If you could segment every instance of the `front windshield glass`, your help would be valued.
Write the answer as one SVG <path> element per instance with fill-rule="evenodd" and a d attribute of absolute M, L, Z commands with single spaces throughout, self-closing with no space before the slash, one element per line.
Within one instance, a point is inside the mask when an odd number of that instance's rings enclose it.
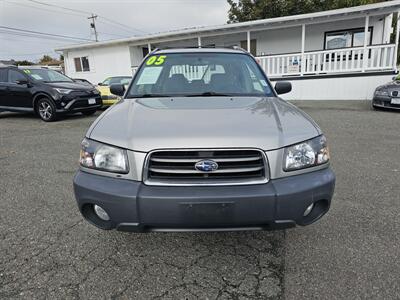
<path fill-rule="evenodd" d="M 24 69 L 23 71 L 30 77 L 39 81 L 46 82 L 73 82 L 73 80 L 66 76 L 56 71 L 47 69 Z"/>
<path fill-rule="evenodd" d="M 141 67 L 128 93 L 128 97 L 157 97 L 180 96 L 274 96 L 269 84 L 255 61 L 247 55 L 234 53 L 168 53 L 149 56 Z"/>

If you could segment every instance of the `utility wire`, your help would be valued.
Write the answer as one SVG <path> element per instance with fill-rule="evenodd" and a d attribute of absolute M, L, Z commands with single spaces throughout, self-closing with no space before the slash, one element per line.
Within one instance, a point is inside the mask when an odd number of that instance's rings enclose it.
<path fill-rule="evenodd" d="M 54 13 L 66 15 L 68 15 L 80 18 L 87 18 L 83 14 L 71 12 L 62 12 L 57 10 L 45 8 L 46 7 L 40 6 L 41 7 L 21 3 L 9 1 L 8 0 L 0 0 L 0 4 L 3 1 L 8 4 L 17 5 L 26 8 L 30 8 L 41 11 L 48 11 Z M 122 35 L 111 33 L 101 32 L 97 32 L 100 34 L 112 36 L 121 37 L 128 37 L 128 35 Z M 109 24 L 99 20 L 97 21 L 108 26 L 109 26 Z"/>
<path fill-rule="evenodd" d="M 7 38 L 1 36 L 2 35 L 4 34 L 13 36 L 14 37 L 20 37 L 22 38 L 18 40 L 20 41 L 24 41 L 30 43 L 39 43 L 39 45 L 41 40 L 44 43 L 52 45 L 65 45 L 65 40 L 62 40 L 58 38 L 43 37 L 39 36 L 35 36 L 20 34 L 12 33 L 14 34 L 4 32 L 0 32 L 0 40 L 7 40 Z M 35 40 L 29 40 L 31 39 L 37 39 Z M 10 40 L 9 37 L 8 40 Z M 48 42 L 45 41 L 48 40 Z M 52 42 L 54 43 L 49 43 Z"/>
<path fill-rule="evenodd" d="M 90 15 L 94 12 L 89 12 L 87 11 L 69 8 L 62 6 L 57 5 L 43 2 L 35 0 L 26 0 L 34 3 L 39 4 L 41 5 L 55 7 L 74 12 L 87 15 Z M 101 18 L 107 22 L 117 25 L 123 28 L 127 31 L 131 31 L 131 32 L 135 31 L 137 32 L 148 33 L 144 31 L 127 25 L 97 14 L 99 18 Z M 131 30 L 126 30 L 129 29 Z"/>
<path fill-rule="evenodd" d="M 14 33 L 8 32 L 4 32 L 0 31 L 0 41 L 4 40 L 17 41 L 23 41 L 27 43 L 26 37 L 31 38 L 40 38 L 40 40 L 29 40 L 28 42 L 31 43 L 47 44 L 54 45 L 63 45 L 65 44 L 65 40 L 51 39 L 44 37 L 24 35 L 15 35 Z M 2 36 L 3 34 L 6 35 L 12 35 L 10 36 Z"/>
<path fill-rule="evenodd" d="M 53 51 L 49 51 L 47 52 L 32 53 L 18 54 L 13 54 L 12 52 L 12 54 L 8 52 L 0 52 L 0 55 L 9 55 L 14 57 L 21 56 L 32 56 L 41 55 L 52 54 L 57 53 Z"/>
<path fill-rule="evenodd" d="M 105 32 L 98 32 L 99 34 L 113 36 L 125 38 L 127 38 L 130 36 L 117 34 Z"/>
<path fill-rule="evenodd" d="M 127 31 L 129 31 L 133 33 L 133 31 L 144 33 L 148 33 L 148 32 L 135 28 L 128 26 L 122 23 L 117 22 L 111 19 L 107 18 L 103 16 L 99 16 L 99 17 L 108 22 L 114 24 L 119 25 L 119 26 Z M 126 28 L 131 28 L 131 30 L 126 30 Z M 104 24 L 104 21 L 103 22 Z"/>
<path fill-rule="evenodd" d="M 20 32 L 33 34 L 46 36 L 51 37 L 56 37 L 60 38 L 77 40 L 86 41 L 91 41 L 91 40 L 78 37 L 68 36 L 64 35 L 54 34 L 42 32 L 35 31 L 17 28 L 5 26 L 0 26 L 1 29 L 3 29 L 15 31 Z"/>
<path fill-rule="evenodd" d="M 126 29 L 125 25 L 115 24 L 117 22 L 110 23 L 112 22 L 105 20 L 106 21 L 101 20 L 105 18 L 101 16 L 98 17 L 102 19 L 99 19 L 98 22 L 104 25 L 110 26 L 114 26 L 114 28 L 118 28 L 119 30 L 123 30 L 123 31 L 134 35 L 138 35 L 137 34 L 139 31 L 143 33 L 148 33 L 137 29 L 134 31 L 130 29 Z"/>
<path fill-rule="evenodd" d="M 82 18 L 86 17 L 81 14 L 66 12 L 65 11 L 63 12 L 57 10 L 47 9 L 49 8 L 39 7 L 35 6 L 26 4 L 27 3 L 14 2 L 6 0 L 0 0 L 0 1 L 4 1 L 4 3 L 16 5 L 27 8 L 31 8 L 42 11 L 47 11 L 55 13 L 60 13 L 60 14 L 73 16 Z"/>
<path fill-rule="evenodd" d="M 21 36 L 22 37 L 34 38 L 42 40 L 43 40 L 60 41 L 58 42 L 64 41 L 65 43 L 65 39 L 64 38 L 52 37 L 38 35 L 26 33 L 12 31 L 8 31 L 0 30 L 0 34 L 3 34 L 10 35 L 13 37 Z"/>
<path fill-rule="evenodd" d="M 59 8 L 70 11 L 75 12 L 80 14 L 89 15 L 93 13 L 91 12 L 75 9 L 69 8 L 53 4 L 49 3 L 46 3 L 35 0 L 26 0 L 37 4 L 48 6 Z"/>

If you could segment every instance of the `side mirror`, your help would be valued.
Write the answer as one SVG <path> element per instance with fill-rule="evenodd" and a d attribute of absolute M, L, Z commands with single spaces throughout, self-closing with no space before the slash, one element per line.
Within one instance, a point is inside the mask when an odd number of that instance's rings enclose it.
<path fill-rule="evenodd" d="M 291 92 L 292 88 L 292 86 L 290 82 L 284 81 L 278 81 L 275 85 L 275 90 L 279 95 L 284 94 Z"/>
<path fill-rule="evenodd" d="M 29 81 L 25 79 L 20 79 L 22 80 L 16 80 L 16 84 L 21 85 L 28 85 L 29 83 Z"/>
<path fill-rule="evenodd" d="M 100 86 L 104 85 L 100 82 L 96 85 Z"/>
<path fill-rule="evenodd" d="M 393 79 L 391 80 L 396 81 L 398 76 L 395 76 L 391 78 Z"/>
<path fill-rule="evenodd" d="M 125 86 L 121 84 L 112 84 L 110 87 L 110 92 L 115 95 L 119 96 L 123 96 L 125 92 Z"/>

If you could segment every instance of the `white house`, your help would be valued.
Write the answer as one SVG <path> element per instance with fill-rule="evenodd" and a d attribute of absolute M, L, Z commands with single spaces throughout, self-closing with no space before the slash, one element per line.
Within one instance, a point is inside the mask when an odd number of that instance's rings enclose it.
<path fill-rule="evenodd" d="M 323 100 L 340 99 L 344 100 L 371 99 L 375 87 L 390 80 L 397 71 L 397 58 L 400 23 L 393 29 L 394 19 L 399 18 L 400 1 L 390 1 L 380 3 L 349 8 L 306 14 L 207 27 L 185 29 L 129 38 L 100 42 L 95 42 L 68 46 L 58 49 L 64 53 L 66 75 L 75 78 L 84 78 L 96 84 L 109 76 L 131 75 L 150 50 L 157 48 L 189 46 L 214 46 L 218 47 L 239 46 L 246 49 L 256 56 L 271 81 L 287 80 L 292 82 L 293 91 L 285 96 L 286 99 L 311 100 Z"/>

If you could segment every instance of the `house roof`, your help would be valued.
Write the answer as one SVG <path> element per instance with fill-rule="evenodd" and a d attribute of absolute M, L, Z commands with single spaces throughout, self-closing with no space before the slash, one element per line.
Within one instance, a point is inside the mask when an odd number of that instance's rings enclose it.
<path fill-rule="evenodd" d="M 121 44 L 144 44 L 158 42 L 178 40 L 193 38 L 198 36 L 202 37 L 219 35 L 228 33 L 230 34 L 238 32 L 253 31 L 283 27 L 297 26 L 304 24 L 322 23 L 355 18 L 365 15 L 381 15 L 400 10 L 400 0 L 396 0 L 360 6 L 305 14 L 273 18 L 221 25 L 187 28 L 176 30 L 133 37 L 121 39 L 110 40 L 106 41 L 85 43 L 70 45 L 58 48 L 56 51 L 63 51 L 79 49 L 109 46 Z"/>

